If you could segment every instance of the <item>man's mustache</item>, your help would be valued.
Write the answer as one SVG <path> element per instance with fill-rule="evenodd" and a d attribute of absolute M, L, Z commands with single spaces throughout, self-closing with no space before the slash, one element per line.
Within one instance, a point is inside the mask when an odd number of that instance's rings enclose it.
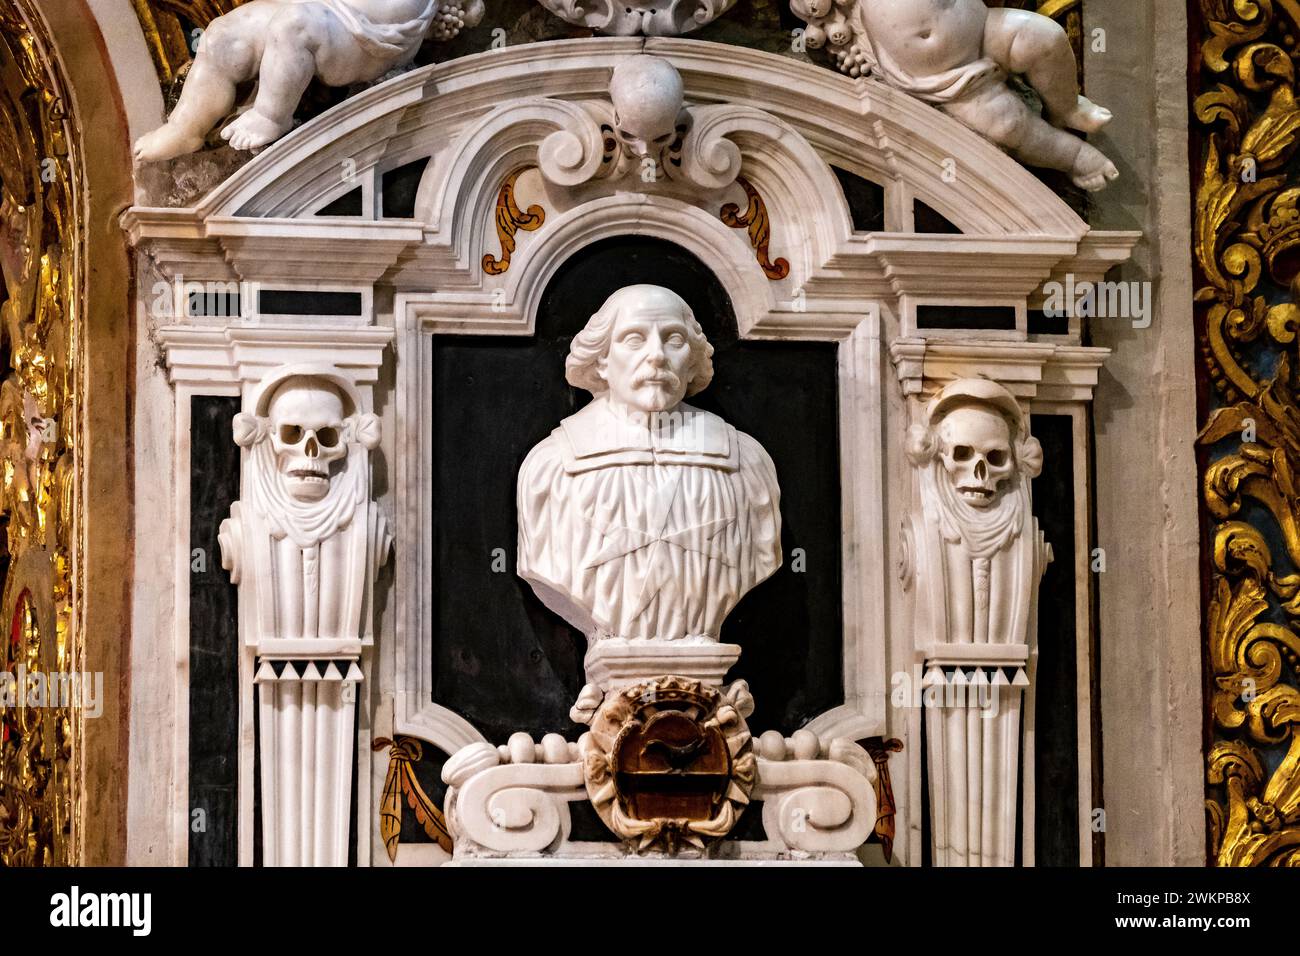
<path fill-rule="evenodd" d="M 639 373 L 633 378 L 633 387 L 639 387 L 653 382 L 671 387 L 677 387 L 680 383 L 680 378 L 674 373 L 667 369 L 661 369 Z"/>

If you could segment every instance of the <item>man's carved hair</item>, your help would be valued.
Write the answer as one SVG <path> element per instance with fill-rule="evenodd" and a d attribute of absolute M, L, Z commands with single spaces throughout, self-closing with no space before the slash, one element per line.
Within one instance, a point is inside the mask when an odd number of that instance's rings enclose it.
<path fill-rule="evenodd" d="M 642 303 L 647 299 L 656 300 L 655 304 L 678 312 L 685 321 L 694 360 L 693 372 L 687 388 L 687 396 L 696 395 L 708 386 L 714 375 L 712 359 L 714 350 L 688 305 L 677 293 L 663 287 L 652 285 L 635 285 L 622 288 L 612 294 L 590 319 L 585 327 L 572 341 L 566 365 L 566 380 L 572 385 L 598 395 L 608 392 L 608 385 L 599 375 L 598 362 L 608 354 L 614 327 L 618 319 L 633 302 Z"/>

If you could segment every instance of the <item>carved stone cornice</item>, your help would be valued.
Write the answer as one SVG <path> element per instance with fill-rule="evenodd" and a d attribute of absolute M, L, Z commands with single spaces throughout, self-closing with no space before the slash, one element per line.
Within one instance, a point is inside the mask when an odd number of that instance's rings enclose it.
<path fill-rule="evenodd" d="M 326 363 L 346 371 L 357 385 L 367 387 L 376 383 L 384 351 L 392 341 L 394 331 L 385 328 L 365 327 L 304 328 L 249 324 L 212 327 L 194 325 L 172 326 L 161 329 L 159 334 L 171 382 L 195 387 L 214 386 L 240 386 L 261 381 L 268 371 L 288 361 Z"/>
<path fill-rule="evenodd" d="M 1022 402 L 1091 402 L 1101 367 L 1109 353 L 1109 349 L 1038 342 L 959 343 L 948 341 L 934 342 L 919 338 L 900 338 L 891 343 L 889 352 L 904 393 L 910 396 L 928 396 L 952 380 L 979 375 L 999 382 Z"/>

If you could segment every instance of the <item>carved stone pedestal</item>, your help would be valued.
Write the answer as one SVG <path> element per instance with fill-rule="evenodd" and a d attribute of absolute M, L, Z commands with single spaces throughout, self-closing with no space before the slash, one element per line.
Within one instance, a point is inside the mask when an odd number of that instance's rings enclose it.
<path fill-rule="evenodd" d="M 777 864 L 858 865 L 856 850 L 868 839 L 876 823 L 875 768 L 867 753 L 851 741 L 835 740 L 825 744 L 809 731 L 800 731 L 788 739 L 773 731 L 740 745 L 753 775 L 747 801 L 762 801 L 764 841 L 726 841 L 681 822 L 637 821 L 608 774 L 598 778 L 596 796 L 588 790 L 594 780 L 588 768 L 605 757 L 594 734 L 587 734 L 575 745 L 552 733 L 537 745 L 525 734 L 514 734 L 507 745 L 473 744 L 461 750 L 444 765 L 443 779 L 449 786 L 444 810 L 455 844 L 454 862 L 461 865 L 544 864 Z M 639 831 L 630 843 L 571 842 L 569 803 L 598 796 L 602 816 Z M 745 786 L 732 777 L 725 803 L 737 809 Z M 732 734 L 727 746 L 740 742 L 740 736 Z"/>
<path fill-rule="evenodd" d="M 654 679 L 670 673 L 687 675 L 706 684 L 717 686 L 721 684 L 726 674 L 740 657 L 741 647 L 733 644 L 680 642 L 661 643 L 609 639 L 600 642 L 590 649 L 583 662 L 590 683 L 607 692 L 632 684 Z"/>

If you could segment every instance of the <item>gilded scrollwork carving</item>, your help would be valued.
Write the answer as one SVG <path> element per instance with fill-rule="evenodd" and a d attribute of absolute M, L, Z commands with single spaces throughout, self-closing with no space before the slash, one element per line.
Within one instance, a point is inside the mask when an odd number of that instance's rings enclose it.
<path fill-rule="evenodd" d="M 1197 178 L 1193 246 L 1201 282 L 1196 294 L 1201 352 L 1209 388 L 1209 414 L 1199 439 L 1208 452 L 1202 488 L 1213 548 L 1207 628 L 1211 738 L 1207 750 L 1208 809 L 1213 860 L 1223 866 L 1300 865 L 1300 679 L 1300 574 L 1300 504 L 1295 470 L 1300 462 L 1300 425 L 1297 421 L 1296 341 L 1300 268 L 1300 182 L 1295 157 L 1300 118 L 1294 60 L 1300 13 L 1293 5 L 1200 0 L 1202 74 L 1194 108 L 1203 135 L 1202 161 Z"/>
<path fill-rule="evenodd" d="M 79 212 L 83 200 L 66 82 L 51 56 L 42 20 L 26 0 L 0 0 L 0 261 L 5 293 L 0 310 L 1 340 L 8 367 L 0 384 L 0 512 L 4 527 L 3 594 L 0 617 L 10 637 L 0 663 L 6 676 L 5 733 L 0 748 L 0 865 L 64 865 L 77 862 L 76 826 L 79 804 L 72 784 L 81 717 L 66 694 L 59 698 L 27 696 L 53 674 L 66 675 L 79 667 L 84 653 L 80 630 L 73 627 L 75 600 L 73 568 L 79 557 L 76 448 L 79 444 L 75 358 L 84 286 L 81 257 L 84 225 Z"/>

